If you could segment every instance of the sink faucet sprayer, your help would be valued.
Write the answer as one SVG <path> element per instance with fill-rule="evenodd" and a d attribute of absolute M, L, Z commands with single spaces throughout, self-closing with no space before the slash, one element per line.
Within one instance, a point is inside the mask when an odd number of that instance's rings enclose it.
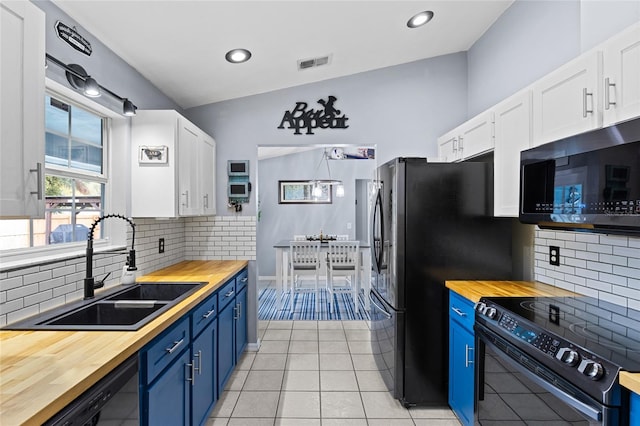
<path fill-rule="evenodd" d="M 130 219 L 122 215 L 114 214 L 109 214 L 100 217 L 93 222 L 88 233 L 86 253 L 86 277 L 84 280 L 84 299 L 90 299 L 94 297 L 94 289 L 103 287 L 105 278 L 97 283 L 96 284 L 92 269 L 93 255 L 93 233 L 98 223 L 108 218 L 119 218 L 128 222 L 132 229 L 132 242 L 131 249 L 127 257 L 128 271 L 133 271 L 137 270 L 135 262 L 135 252 L 134 248 L 135 240 L 135 223 Z"/>

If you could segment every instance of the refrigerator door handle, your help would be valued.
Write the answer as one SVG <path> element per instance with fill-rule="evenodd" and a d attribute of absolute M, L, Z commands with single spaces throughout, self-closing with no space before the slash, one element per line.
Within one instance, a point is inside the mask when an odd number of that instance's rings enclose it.
<path fill-rule="evenodd" d="M 371 303 L 388 319 L 389 319 L 393 316 L 390 314 L 374 300 L 373 294 L 370 290 L 369 294 L 369 298 Z"/>
<path fill-rule="evenodd" d="M 378 189 L 373 212 L 372 231 L 372 239 L 374 246 L 372 251 L 373 261 L 376 268 L 376 272 L 380 273 L 382 269 L 382 261 L 384 258 L 384 219 L 383 215 L 381 190 Z M 376 239 L 376 233 L 379 229 L 379 235 Z"/>

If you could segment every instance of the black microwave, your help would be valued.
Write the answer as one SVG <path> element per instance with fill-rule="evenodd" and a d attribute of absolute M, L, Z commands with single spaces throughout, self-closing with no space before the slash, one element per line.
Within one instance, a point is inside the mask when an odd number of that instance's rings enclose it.
<path fill-rule="evenodd" d="M 640 235 L 640 118 L 532 148 L 521 152 L 519 216 L 521 222 L 538 225 L 543 228 L 579 230 L 617 234 Z"/>

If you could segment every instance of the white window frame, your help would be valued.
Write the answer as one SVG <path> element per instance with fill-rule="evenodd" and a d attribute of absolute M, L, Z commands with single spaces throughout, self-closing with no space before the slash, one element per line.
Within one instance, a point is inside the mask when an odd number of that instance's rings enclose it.
<path fill-rule="evenodd" d="M 112 212 L 114 201 L 113 196 L 114 192 L 111 169 L 113 154 L 113 125 L 115 120 L 127 120 L 127 118 L 99 104 L 77 92 L 53 80 L 46 78 L 46 95 L 77 105 L 105 118 L 106 128 L 104 132 L 106 141 L 103 145 L 103 174 L 83 173 L 76 173 L 67 169 L 60 169 L 54 166 L 45 166 L 45 174 L 51 172 L 68 177 L 83 179 L 91 179 L 105 183 L 104 197 L 105 202 L 102 210 L 106 213 Z M 22 268 L 38 264 L 58 261 L 85 256 L 86 242 L 73 242 L 63 244 L 8 250 L 0 252 L 0 271 Z M 122 235 L 117 235 L 114 230 L 118 229 L 117 234 L 122 234 L 122 227 L 112 226 L 112 222 L 104 221 L 103 237 L 94 240 L 94 252 L 126 248 L 126 242 Z"/>

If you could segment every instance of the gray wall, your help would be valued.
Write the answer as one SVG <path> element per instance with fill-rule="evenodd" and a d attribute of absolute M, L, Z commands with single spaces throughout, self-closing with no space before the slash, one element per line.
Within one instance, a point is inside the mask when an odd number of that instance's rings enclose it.
<path fill-rule="evenodd" d="M 333 196 L 332 204 L 278 204 L 278 180 L 289 180 L 328 179 L 328 173 L 324 162 L 318 167 L 324 148 L 294 154 L 261 160 L 258 165 L 258 195 L 260 202 L 256 252 L 260 254 L 257 258 L 259 276 L 275 276 L 275 251 L 272 246 L 280 240 L 290 240 L 294 234 L 308 235 L 313 234 L 348 234 L 351 238 L 355 238 L 356 223 L 355 192 L 355 179 L 372 179 L 375 167 L 375 160 L 329 160 L 331 178 L 343 181 L 345 188 L 345 196 L 340 198 Z M 352 229 L 346 228 L 349 222 Z"/>

